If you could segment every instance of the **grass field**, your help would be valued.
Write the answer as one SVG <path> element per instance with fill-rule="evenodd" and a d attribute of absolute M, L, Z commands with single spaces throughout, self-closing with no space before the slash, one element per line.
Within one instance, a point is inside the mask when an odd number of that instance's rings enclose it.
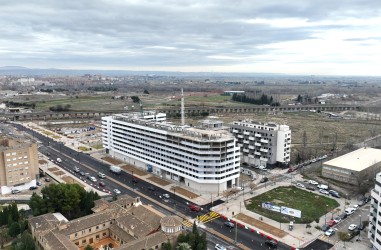
<path fill-rule="evenodd" d="M 269 202 L 275 205 L 284 206 L 295 209 L 301 210 L 302 218 L 294 218 L 296 223 L 310 223 L 324 215 L 326 212 L 330 211 L 339 206 L 338 202 L 336 200 L 291 186 L 287 187 L 279 187 L 255 197 L 245 202 L 246 208 L 254 212 L 279 222 L 285 223 L 289 222 L 289 216 L 283 215 L 283 214 L 265 209 L 261 207 L 262 202 Z"/>

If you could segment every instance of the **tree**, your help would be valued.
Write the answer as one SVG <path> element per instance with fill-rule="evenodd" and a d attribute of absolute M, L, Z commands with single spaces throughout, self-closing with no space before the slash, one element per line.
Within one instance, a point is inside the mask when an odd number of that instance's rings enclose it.
<path fill-rule="evenodd" d="M 4 243 L 6 243 L 9 238 L 8 232 L 4 229 L 0 231 L 0 248 L 3 249 L 4 247 Z"/>
<path fill-rule="evenodd" d="M 145 89 L 144 92 L 144 94 L 149 94 L 148 90 Z"/>
<path fill-rule="evenodd" d="M 19 233 L 20 235 L 20 226 L 18 222 L 14 222 L 9 226 L 8 230 L 8 234 L 12 237 L 16 237 Z"/>
<path fill-rule="evenodd" d="M 169 239 L 166 243 L 162 243 L 162 250 L 172 250 L 172 247 L 170 242 Z"/>
<path fill-rule="evenodd" d="M 305 130 L 304 130 L 302 139 L 303 147 L 305 148 L 307 145 L 307 134 Z"/>
<path fill-rule="evenodd" d="M 91 245 L 87 245 L 84 249 L 85 250 L 93 250 L 94 249 Z"/>
<path fill-rule="evenodd" d="M 190 245 L 186 242 L 181 242 L 183 243 L 179 243 L 176 248 L 176 250 L 192 250 Z"/>
<path fill-rule="evenodd" d="M 34 241 L 32 236 L 28 231 L 24 231 L 24 232 L 21 237 L 16 243 L 14 247 L 14 250 L 35 250 L 35 246 Z"/>

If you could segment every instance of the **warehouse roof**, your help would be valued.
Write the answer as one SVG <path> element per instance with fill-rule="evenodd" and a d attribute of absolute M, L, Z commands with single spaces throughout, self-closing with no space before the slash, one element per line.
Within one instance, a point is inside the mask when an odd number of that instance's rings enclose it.
<path fill-rule="evenodd" d="M 322 163 L 326 166 L 331 166 L 344 169 L 356 171 L 361 171 L 381 161 L 381 150 L 367 147 L 365 147 L 333 159 L 329 161 Z"/>

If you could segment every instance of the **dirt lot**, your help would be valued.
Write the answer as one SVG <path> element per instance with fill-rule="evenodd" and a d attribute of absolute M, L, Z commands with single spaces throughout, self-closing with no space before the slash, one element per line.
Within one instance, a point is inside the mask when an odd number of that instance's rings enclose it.
<path fill-rule="evenodd" d="M 122 161 L 109 157 L 105 157 L 101 158 L 101 159 L 110 163 L 114 165 L 118 165 L 123 163 Z"/>
<path fill-rule="evenodd" d="M 129 173 L 131 173 L 133 170 L 134 175 L 144 176 L 148 174 L 148 173 L 140 169 L 134 167 L 130 165 L 124 165 L 120 168 L 122 168 L 128 172 Z"/>
<path fill-rule="evenodd" d="M 159 178 L 155 176 L 152 176 L 148 178 L 147 179 L 154 182 L 159 185 L 164 186 L 171 184 L 171 183 L 165 180 Z"/>
<path fill-rule="evenodd" d="M 192 199 L 199 197 L 200 196 L 183 188 L 176 186 L 175 187 L 171 187 L 171 190 L 175 190 L 175 193 L 177 193 L 189 198 Z"/>
<path fill-rule="evenodd" d="M 55 173 L 53 174 L 60 176 L 60 175 L 64 175 L 66 173 L 63 171 L 57 171 L 52 173 Z"/>
<path fill-rule="evenodd" d="M 52 167 L 48 169 L 49 171 L 54 172 L 60 170 L 56 167 Z"/>
<path fill-rule="evenodd" d="M 39 162 L 38 160 L 39 164 L 46 164 L 48 162 L 44 160 L 39 160 Z"/>
<path fill-rule="evenodd" d="M 71 177 L 70 176 L 66 176 L 62 178 L 66 183 L 71 184 L 78 184 L 83 187 L 86 187 L 80 182 L 79 182 Z"/>
<path fill-rule="evenodd" d="M 256 229 L 258 228 L 259 229 L 267 232 L 279 238 L 282 238 L 286 236 L 287 234 L 287 233 L 280 229 L 267 224 L 261 221 L 240 213 L 240 214 L 237 215 L 237 219 L 248 224 L 252 226 Z"/>

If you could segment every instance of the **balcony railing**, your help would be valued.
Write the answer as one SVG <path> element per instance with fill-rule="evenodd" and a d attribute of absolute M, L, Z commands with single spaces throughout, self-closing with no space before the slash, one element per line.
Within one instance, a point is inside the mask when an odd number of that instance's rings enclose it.
<path fill-rule="evenodd" d="M 255 146 L 259 146 L 260 148 L 261 144 L 256 142 L 254 144 Z"/>
<path fill-rule="evenodd" d="M 249 140 L 255 140 L 255 137 L 249 136 Z"/>
<path fill-rule="evenodd" d="M 261 143 L 268 143 L 269 141 L 265 139 L 261 139 L 261 141 L 260 139 Z"/>
<path fill-rule="evenodd" d="M 255 134 L 255 137 L 261 137 L 261 134 Z"/>

